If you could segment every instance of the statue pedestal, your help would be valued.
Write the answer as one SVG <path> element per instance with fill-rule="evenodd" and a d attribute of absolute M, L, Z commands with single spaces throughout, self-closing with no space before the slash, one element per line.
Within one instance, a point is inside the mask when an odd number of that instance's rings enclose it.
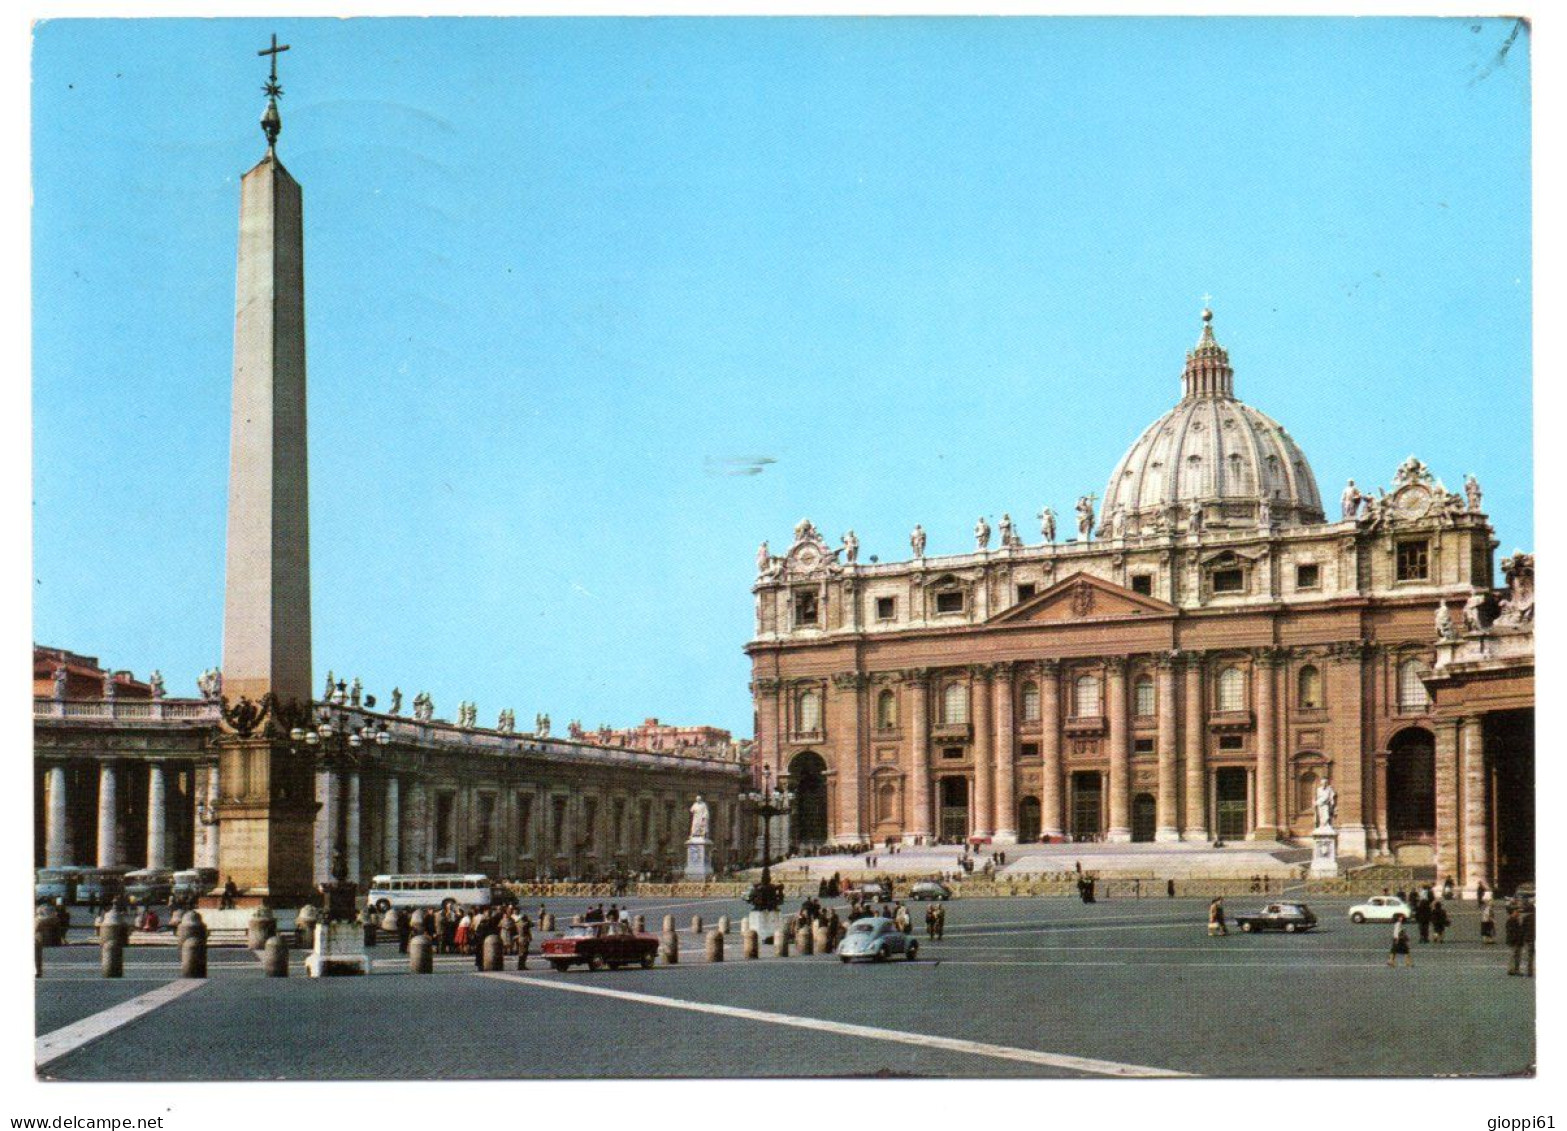
<path fill-rule="evenodd" d="M 1308 874 L 1310 878 L 1332 878 L 1340 875 L 1338 859 L 1338 831 L 1330 825 L 1317 826 L 1311 835 L 1314 843 L 1313 855 Z"/>
<path fill-rule="evenodd" d="M 756 931 L 763 940 L 771 940 L 783 923 L 783 913 L 777 910 L 765 911 L 759 911 L 753 910 L 746 915 L 744 927 Z"/>
<path fill-rule="evenodd" d="M 369 973 L 368 959 L 364 951 L 364 928 L 350 919 L 317 924 L 312 952 L 305 959 L 304 965 L 311 979 L 342 975 L 365 975 Z"/>
<path fill-rule="evenodd" d="M 693 837 L 687 840 L 687 858 L 684 875 L 687 880 L 709 880 L 713 874 L 713 868 L 711 862 L 712 840 L 706 836 Z"/>

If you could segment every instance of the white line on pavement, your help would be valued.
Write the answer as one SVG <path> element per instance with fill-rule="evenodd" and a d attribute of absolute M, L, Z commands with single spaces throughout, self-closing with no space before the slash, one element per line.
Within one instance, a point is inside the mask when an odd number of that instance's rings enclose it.
<path fill-rule="evenodd" d="M 657 1006 L 836 1034 L 850 1037 L 893 1042 L 1093 1074 L 1122 1077 L 1170 1077 L 1191 1075 L 1173 1070 L 1047 1052 L 1010 1046 L 860 1025 L 586 985 L 547 980 L 519 974 L 489 973 L 481 976 L 547 989 L 587 994 Z"/>
<path fill-rule="evenodd" d="M 41 1068 L 62 1056 L 139 1018 L 206 984 L 205 979 L 186 979 L 175 981 L 67 1026 L 35 1038 L 35 1064 Z"/>

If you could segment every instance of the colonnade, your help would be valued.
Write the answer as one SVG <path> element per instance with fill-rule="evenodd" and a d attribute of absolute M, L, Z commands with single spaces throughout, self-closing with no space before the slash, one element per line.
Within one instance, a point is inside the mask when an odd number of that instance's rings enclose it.
<path fill-rule="evenodd" d="M 217 794 L 217 767 L 215 762 L 155 758 L 136 762 L 109 760 L 46 763 L 43 776 L 45 866 L 55 868 L 71 866 L 165 869 L 217 866 L 218 833 L 214 817 Z M 128 843 L 131 777 L 145 775 L 144 840 L 136 844 Z M 73 837 L 73 816 L 86 803 L 95 808 L 91 839 Z M 176 828 L 176 821 L 188 818 L 191 823 L 189 840 Z M 185 790 L 177 789 L 173 779 L 188 772 L 190 779 Z M 84 791 L 88 797 L 73 797 L 73 789 L 93 780 L 97 781 Z"/>

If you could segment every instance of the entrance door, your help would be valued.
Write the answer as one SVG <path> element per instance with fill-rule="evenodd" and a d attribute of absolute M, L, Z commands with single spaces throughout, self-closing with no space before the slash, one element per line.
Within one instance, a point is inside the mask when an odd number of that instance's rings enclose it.
<path fill-rule="evenodd" d="M 941 779 L 939 836 L 945 841 L 965 842 L 969 834 L 968 780 L 963 777 L 947 777 Z"/>
<path fill-rule="evenodd" d="M 1493 880 L 1488 879 L 1500 893 L 1512 893 L 1519 884 L 1535 881 L 1534 710 L 1513 710 L 1490 713 L 1484 717 L 1486 748 L 1490 757 L 1492 778 Z"/>
<path fill-rule="evenodd" d="M 1102 793 L 1101 776 L 1097 771 L 1074 771 L 1071 777 L 1072 799 L 1072 832 L 1077 839 L 1098 840 L 1101 834 L 1100 814 Z"/>
<path fill-rule="evenodd" d="M 1156 821 L 1156 804 L 1153 795 L 1142 793 L 1133 797 L 1132 810 L 1132 841 L 1137 842 L 1151 842 L 1155 839 Z"/>
<path fill-rule="evenodd" d="M 792 840 L 795 845 L 810 846 L 825 843 L 828 833 L 828 805 L 825 761 L 816 753 L 808 751 L 798 754 L 789 764 L 791 787 L 794 793 Z"/>
<path fill-rule="evenodd" d="M 1039 839 L 1041 831 L 1041 805 L 1039 799 L 1033 796 L 1026 796 L 1019 801 L 1018 828 L 1019 841 L 1023 843 L 1035 842 Z"/>
<path fill-rule="evenodd" d="M 1247 789 L 1247 770 L 1243 767 L 1226 767 L 1215 770 L 1216 836 L 1222 840 L 1243 840 L 1247 833 L 1248 806 Z"/>

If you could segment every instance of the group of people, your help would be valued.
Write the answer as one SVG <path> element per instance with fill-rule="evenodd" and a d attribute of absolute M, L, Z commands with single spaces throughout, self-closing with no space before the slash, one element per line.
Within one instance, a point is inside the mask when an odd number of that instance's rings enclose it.
<path fill-rule="evenodd" d="M 395 908 L 387 912 L 381 922 L 396 936 L 399 953 L 407 953 L 411 937 L 416 934 L 428 938 L 436 953 L 473 955 L 476 966 L 481 966 L 484 942 L 491 935 L 499 935 L 503 953 L 508 955 L 527 954 L 530 947 L 535 924 L 529 916 L 511 905 L 467 909 L 454 903 L 438 908 Z M 367 905 L 362 917 L 367 925 L 375 921 L 375 911 Z"/>

